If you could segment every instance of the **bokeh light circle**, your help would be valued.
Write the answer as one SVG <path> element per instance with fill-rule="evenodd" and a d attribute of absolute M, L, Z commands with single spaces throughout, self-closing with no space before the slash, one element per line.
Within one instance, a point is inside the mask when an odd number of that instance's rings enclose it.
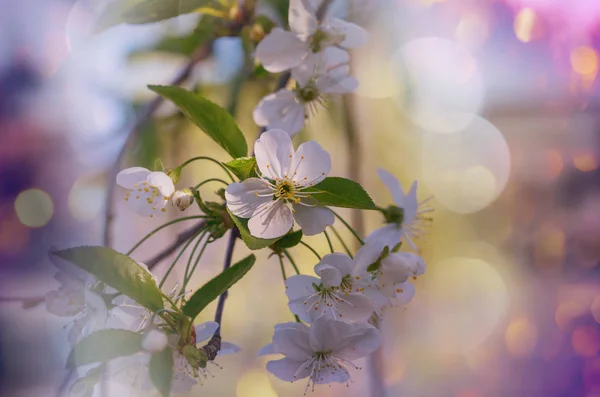
<path fill-rule="evenodd" d="M 451 40 L 432 37 L 413 40 L 399 49 L 390 59 L 390 66 L 405 85 L 402 95 L 397 98 L 401 106 L 406 109 L 413 122 L 419 127 L 432 132 L 447 133 L 458 131 L 468 125 L 474 116 L 481 108 L 484 92 L 483 80 L 478 69 L 477 62 L 474 57 Z"/>
<path fill-rule="evenodd" d="M 42 190 L 38 189 L 29 189 L 21 192 L 16 199 L 14 204 L 16 213 L 19 220 L 23 225 L 33 228 L 37 228 L 45 226 L 53 216 L 54 208 L 53 202 L 50 196 Z"/>
<path fill-rule="evenodd" d="M 430 304 L 429 344 L 438 354 L 461 354 L 468 353 L 482 344 L 496 329 L 506 312 L 508 305 L 508 292 L 505 282 L 494 267 L 481 259 L 462 257 L 454 257 L 435 264 L 428 273 L 427 300 Z"/>
<path fill-rule="evenodd" d="M 69 211 L 74 218 L 81 221 L 85 221 L 93 219 L 99 214 L 103 207 L 104 203 L 104 196 L 106 193 L 104 186 L 102 184 L 87 180 L 86 176 L 81 176 L 74 183 L 69 193 L 68 200 Z"/>
<path fill-rule="evenodd" d="M 505 187 L 510 173 L 511 161 L 509 148 L 502 134 L 488 121 L 475 115 L 470 124 L 465 128 L 452 134 L 424 133 L 422 139 L 421 154 L 423 178 L 424 182 L 439 202 L 451 211 L 463 214 L 477 212 L 490 204 L 501 194 Z"/>

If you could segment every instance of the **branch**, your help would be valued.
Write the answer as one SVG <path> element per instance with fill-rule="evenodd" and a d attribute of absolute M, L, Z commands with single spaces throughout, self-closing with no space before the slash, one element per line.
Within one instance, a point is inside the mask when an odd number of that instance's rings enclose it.
<path fill-rule="evenodd" d="M 136 119 L 136 123 L 128 133 L 125 141 L 118 154 L 115 162 L 109 171 L 107 180 L 108 186 L 105 203 L 106 210 L 103 239 L 103 245 L 110 247 L 112 244 L 111 228 L 114 216 L 114 207 L 113 198 L 115 190 L 115 178 L 120 169 L 120 165 L 129 145 L 139 134 L 141 129 L 149 120 L 158 107 L 163 103 L 164 99 L 162 96 L 158 96 L 145 106 L 139 113 Z M 210 55 L 212 44 L 199 47 L 186 65 L 175 78 L 171 81 L 170 85 L 179 85 L 188 79 L 196 64 Z"/>
<path fill-rule="evenodd" d="M 153 269 L 156 265 L 166 258 L 168 257 L 193 236 L 206 226 L 206 221 L 201 221 L 194 226 L 178 234 L 176 240 L 162 251 L 152 258 L 144 262 L 147 266 L 149 270 Z"/>
<path fill-rule="evenodd" d="M 230 233 L 229 238 L 227 245 L 223 268 L 224 271 L 228 269 L 231 265 L 233 254 L 234 249 L 236 240 L 240 237 L 239 231 L 237 228 L 233 228 Z M 220 325 L 221 325 L 223 312 L 224 308 L 224 304 L 228 294 L 228 291 L 225 291 L 219 298 L 215 315 L 214 321 Z M 215 336 L 220 336 L 221 327 L 219 327 L 215 333 Z"/>

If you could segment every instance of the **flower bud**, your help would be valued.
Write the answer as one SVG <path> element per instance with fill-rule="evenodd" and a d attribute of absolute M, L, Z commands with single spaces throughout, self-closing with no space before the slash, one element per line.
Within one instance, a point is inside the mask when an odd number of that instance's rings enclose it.
<path fill-rule="evenodd" d="M 177 208 L 181 211 L 183 211 L 190 207 L 194 200 L 192 193 L 189 188 L 182 191 L 177 191 L 173 194 L 172 198 L 172 202 L 173 206 Z"/>
<path fill-rule="evenodd" d="M 167 347 L 168 341 L 167 335 L 163 332 L 159 330 L 155 329 L 149 329 L 144 335 L 142 342 L 142 346 L 144 350 L 151 353 L 155 353 L 159 352 L 163 350 Z"/>

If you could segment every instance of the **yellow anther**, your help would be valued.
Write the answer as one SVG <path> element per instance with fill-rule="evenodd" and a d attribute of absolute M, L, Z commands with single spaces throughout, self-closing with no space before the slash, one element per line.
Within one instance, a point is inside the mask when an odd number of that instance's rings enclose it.
<path fill-rule="evenodd" d="M 149 189 L 148 188 L 144 188 L 144 189 L 145 192 L 149 192 Z"/>
<path fill-rule="evenodd" d="M 305 157 L 306 156 L 301 156 L 301 159 L 304 159 Z"/>
<path fill-rule="evenodd" d="M 403 289 L 396 289 L 397 294 L 398 293 L 402 293 L 403 291 Z"/>
<path fill-rule="evenodd" d="M 136 199 L 139 199 L 140 197 L 141 196 L 136 196 Z"/>
<path fill-rule="evenodd" d="M 157 208 L 157 206 L 152 207 L 153 210 L 156 210 Z"/>
<path fill-rule="evenodd" d="M 140 188 L 138 188 L 138 192 L 141 192 L 143 190 Z"/>

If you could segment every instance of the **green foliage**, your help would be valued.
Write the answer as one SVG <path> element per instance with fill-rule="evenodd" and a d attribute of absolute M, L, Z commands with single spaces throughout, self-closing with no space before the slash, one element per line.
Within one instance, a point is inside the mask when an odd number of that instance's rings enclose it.
<path fill-rule="evenodd" d="M 287 26 L 288 22 L 288 20 L 289 0 L 266 0 L 266 3 L 273 7 L 273 8 L 277 15 L 282 21 L 284 26 Z"/>
<path fill-rule="evenodd" d="M 303 236 L 302 230 L 297 230 L 297 231 L 289 233 L 285 235 L 275 243 L 271 247 L 274 251 L 279 252 L 285 249 L 291 248 L 299 244 Z"/>
<path fill-rule="evenodd" d="M 224 271 L 220 274 L 208 282 L 194 293 L 183 308 L 184 314 L 194 319 L 206 306 L 230 288 L 246 274 L 255 263 L 255 256 L 252 254 L 250 255 Z"/>
<path fill-rule="evenodd" d="M 160 392 L 163 397 L 167 397 L 170 395 L 174 364 L 173 359 L 173 350 L 167 347 L 160 352 L 155 353 L 151 356 L 148 368 L 151 381 Z"/>
<path fill-rule="evenodd" d="M 214 2 L 210 0 L 146 0 L 129 7 L 121 13 L 121 18 L 122 22 L 130 24 L 141 24 L 159 21 L 175 17 L 179 15 L 193 12 L 199 8 L 211 5 Z"/>
<path fill-rule="evenodd" d="M 81 340 L 74 347 L 67 360 L 67 368 L 72 369 L 78 366 L 107 361 L 115 358 L 134 354 L 142 350 L 142 335 L 132 331 L 121 329 L 105 329 L 94 332 Z"/>
<path fill-rule="evenodd" d="M 242 157 L 230 161 L 223 164 L 230 170 L 242 181 L 251 177 L 257 177 L 256 168 L 256 159 L 253 157 Z"/>
<path fill-rule="evenodd" d="M 250 250 L 256 250 L 265 248 L 273 244 L 283 237 L 271 239 L 264 239 L 255 237 L 251 235 L 247 225 L 248 223 L 248 219 L 239 218 L 232 214 L 228 208 L 228 212 L 231 218 L 238 229 L 243 240 Z"/>
<path fill-rule="evenodd" d="M 170 100 L 195 124 L 199 127 L 234 158 L 243 157 L 247 155 L 248 149 L 246 141 L 243 134 L 237 125 L 233 117 L 224 109 L 210 101 L 196 94 L 176 86 L 147 86 L 153 91 Z"/>
<path fill-rule="evenodd" d="M 153 169 L 155 162 L 159 155 L 159 147 L 158 132 L 155 123 L 146 123 L 142 128 L 135 143 L 135 146 L 133 152 L 133 157 L 132 161 L 137 165 L 149 169 Z"/>
<path fill-rule="evenodd" d="M 131 258 L 106 247 L 85 246 L 50 252 L 52 255 L 59 257 L 92 274 L 99 280 L 114 288 L 118 291 L 128 296 L 141 305 L 155 312 L 164 307 L 162 295 L 151 273 L 142 267 Z"/>
<path fill-rule="evenodd" d="M 349 179 L 338 177 L 328 177 L 316 186 L 303 190 L 305 192 L 313 194 L 313 198 L 318 201 L 320 205 L 328 206 L 370 210 L 378 209 L 371 198 L 361 185 Z"/>

